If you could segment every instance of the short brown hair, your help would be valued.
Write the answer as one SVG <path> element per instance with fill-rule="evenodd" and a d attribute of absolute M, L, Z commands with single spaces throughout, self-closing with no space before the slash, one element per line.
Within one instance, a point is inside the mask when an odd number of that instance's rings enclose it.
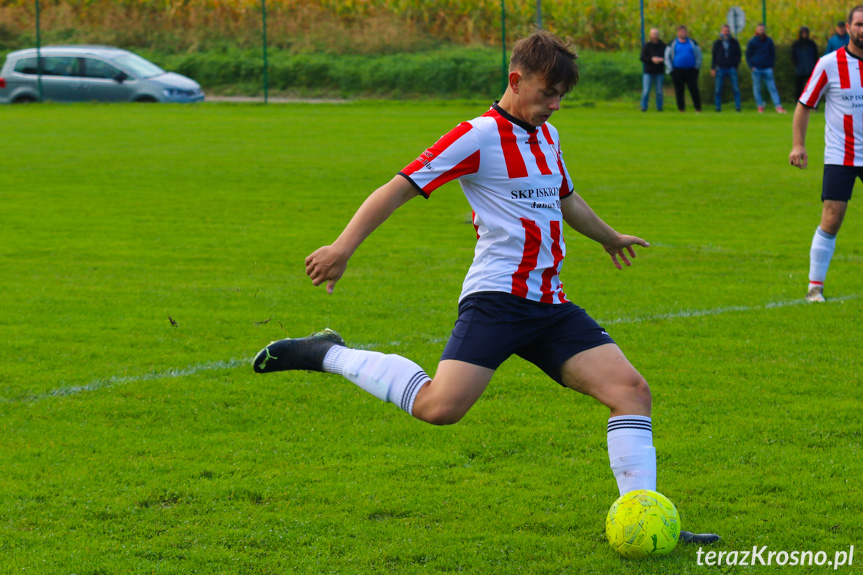
<path fill-rule="evenodd" d="M 535 74 L 544 79 L 548 87 L 563 83 L 565 93 L 569 92 L 577 83 L 579 79 L 579 74 L 576 62 L 577 56 L 574 46 L 569 38 L 565 41 L 553 34 L 544 30 L 535 30 L 531 35 L 516 42 L 513 48 L 511 56 L 509 70 L 513 71 L 517 69 L 527 75 Z"/>
<path fill-rule="evenodd" d="M 859 12 L 863 12 L 863 5 L 858 5 L 851 9 L 851 10 L 848 15 L 848 19 L 847 21 L 849 25 L 852 22 L 854 13 Z"/>

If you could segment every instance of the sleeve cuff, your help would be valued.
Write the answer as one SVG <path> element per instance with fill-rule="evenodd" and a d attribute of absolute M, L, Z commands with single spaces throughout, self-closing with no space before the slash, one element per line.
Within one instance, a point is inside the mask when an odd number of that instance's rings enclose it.
<path fill-rule="evenodd" d="M 416 189 L 418 193 L 426 199 L 430 196 L 413 180 L 406 174 L 402 172 L 398 172 L 397 176 L 398 175 L 403 177 Z"/>

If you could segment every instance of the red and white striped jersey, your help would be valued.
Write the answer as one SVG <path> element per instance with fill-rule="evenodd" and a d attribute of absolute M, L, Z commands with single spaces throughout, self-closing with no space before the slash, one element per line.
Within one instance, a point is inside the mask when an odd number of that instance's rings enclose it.
<path fill-rule="evenodd" d="M 823 96 L 826 100 L 825 111 L 826 128 L 825 133 L 825 164 L 853 166 L 863 166 L 863 61 L 851 54 L 844 47 L 820 58 L 799 100 L 803 105 L 814 108 Z"/>
<path fill-rule="evenodd" d="M 496 104 L 483 116 L 460 124 L 441 138 L 401 172 L 426 198 L 441 185 L 457 178 L 473 211 L 473 222 L 477 236 L 474 258 L 463 284 L 460 300 L 470 294 L 489 291 L 510 293 L 526 299 L 546 303 L 562 303 L 567 301 L 559 275 L 565 252 L 561 199 L 572 193 L 573 183 L 562 160 L 558 131 L 548 123 L 536 128 L 514 118 Z"/>

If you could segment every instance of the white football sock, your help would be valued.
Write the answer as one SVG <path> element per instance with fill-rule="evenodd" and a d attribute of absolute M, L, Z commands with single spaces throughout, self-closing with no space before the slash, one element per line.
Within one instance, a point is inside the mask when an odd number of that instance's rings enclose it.
<path fill-rule="evenodd" d="M 372 351 L 358 350 L 340 346 L 333 346 L 324 358 L 323 367 L 326 372 L 341 375 L 362 389 L 382 400 L 392 403 L 412 415 L 413 404 L 419 391 L 431 378 L 415 363 L 401 356 L 392 354 L 388 355 Z"/>
<path fill-rule="evenodd" d="M 652 441 L 652 426 L 650 417 L 634 415 L 626 415 L 609 418 L 607 436 L 608 450 L 611 467 L 618 484 L 620 496 L 635 490 L 656 490 L 656 456 Z"/>
<path fill-rule="evenodd" d="M 810 253 L 810 266 L 809 279 L 810 283 L 809 288 L 817 286 L 823 286 L 830 263 L 835 249 L 836 241 L 836 236 L 828 234 L 818 227 L 813 237 Z"/>

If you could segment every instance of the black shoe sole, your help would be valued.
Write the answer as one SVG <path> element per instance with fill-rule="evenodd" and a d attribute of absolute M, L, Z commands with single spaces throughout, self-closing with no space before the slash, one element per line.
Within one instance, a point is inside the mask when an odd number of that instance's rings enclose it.
<path fill-rule="evenodd" d="M 709 545 L 717 542 L 721 540 L 721 537 L 715 534 L 707 533 L 698 534 L 687 531 L 681 531 L 679 537 L 679 542 L 690 544 Z"/>

